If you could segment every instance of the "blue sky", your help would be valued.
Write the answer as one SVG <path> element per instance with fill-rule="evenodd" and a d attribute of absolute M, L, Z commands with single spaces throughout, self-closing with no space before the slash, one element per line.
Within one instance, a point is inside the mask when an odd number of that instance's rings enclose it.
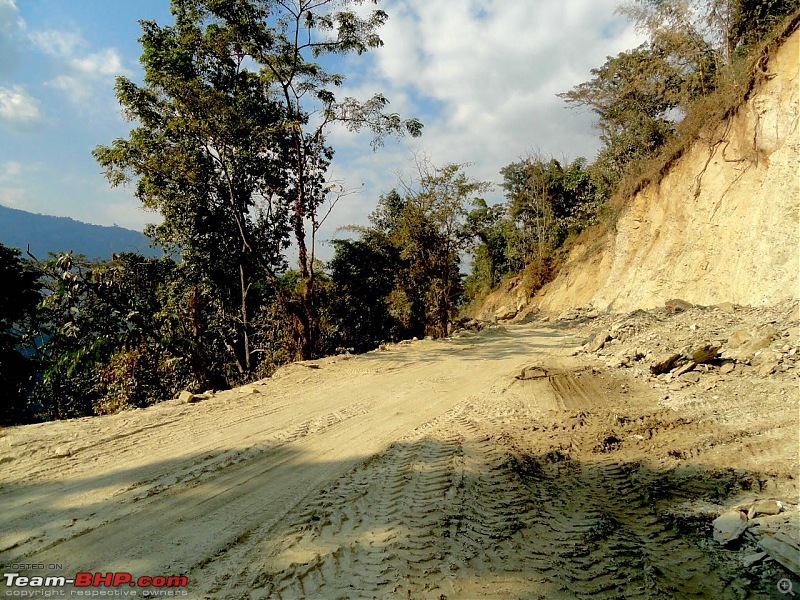
<path fill-rule="evenodd" d="M 385 47 L 366 56 L 344 58 L 337 70 L 346 76 L 345 94 L 365 98 L 378 91 L 390 98 L 392 111 L 421 118 L 426 126 L 422 139 L 389 141 L 384 148 L 372 153 L 368 137 L 334 130 L 330 137 L 337 152 L 331 174 L 350 188 L 364 187 L 362 193 L 344 198 L 327 223 L 321 238 L 331 237 L 338 226 L 365 222 L 379 195 L 396 185 L 398 172 L 411 177 L 414 153 L 426 153 L 434 163 L 469 162 L 474 178 L 498 182 L 500 168 L 535 149 L 558 157 L 593 156 L 598 149 L 589 114 L 569 110 L 556 95 L 589 78 L 589 70 L 603 63 L 605 58 L 640 43 L 633 29 L 613 13 L 618 0 L 384 0 L 380 5 L 391 17 L 381 32 Z M 107 226 L 115 223 L 138 230 L 159 216 L 141 211 L 131 189 L 110 189 L 90 153 L 94 147 L 125 136 L 131 125 L 122 120 L 112 91 L 116 74 L 139 79 L 139 19 L 170 22 L 169 0 L 0 0 L 0 204 L 40 213 L 66 216 Z M 498 201 L 503 197 L 496 191 L 491 198 Z"/>

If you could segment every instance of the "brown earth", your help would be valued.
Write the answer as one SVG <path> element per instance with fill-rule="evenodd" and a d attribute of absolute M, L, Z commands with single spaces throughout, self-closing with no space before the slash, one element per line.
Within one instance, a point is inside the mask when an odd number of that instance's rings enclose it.
<path fill-rule="evenodd" d="M 800 351 L 797 303 L 767 309 L 695 307 L 675 314 L 663 309 L 620 316 L 576 311 L 564 319 L 457 333 L 453 339 L 399 344 L 357 357 L 344 356 L 288 366 L 268 380 L 185 405 L 176 401 L 118 415 L 3 429 L 0 434 L 0 564 L 61 562 L 67 575 L 79 571 L 129 571 L 137 575 L 186 574 L 191 598 L 464 598 L 779 597 L 777 581 L 800 578 L 767 555 L 748 567 L 741 562 L 756 552 L 756 534 L 798 536 L 798 450 L 797 356 Z M 768 522 L 754 518 L 746 535 L 726 548 L 712 540 L 712 520 L 727 509 L 759 499 L 781 499 L 784 511 Z M 687 354 L 704 345 L 721 346 L 720 355 L 684 374 L 650 375 L 650 366 L 664 352 Z M 599 331 L 610 338 L 596 353 L 585 349 Z"/>

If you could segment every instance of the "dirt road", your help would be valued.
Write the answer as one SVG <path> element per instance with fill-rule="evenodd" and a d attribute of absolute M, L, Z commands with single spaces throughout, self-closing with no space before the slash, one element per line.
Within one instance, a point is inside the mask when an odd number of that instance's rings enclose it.
<path fill-rule="evenodd" d="M 609 365 L 602 356 L 577 351 L 592 335 L 592 322 L 575 320 L 499 327 L 446 340 L 405 343 L 356 357 L 338 357 L 286 367 L 270 379 L 191 404 L 170 403 L 117 415 L 0 430 L 0 562 L 7 570 L 15 563 L 64 564 L 61 572 L 124 571 L 140 575 L 187 575 L 192 598 L 452 598 L 779 597 L 774 581 L 796 576 L 768 558 L 747 570 L 740 564 L 747 547 L 721 548 L 711 540 L 710 521 L 723 510 L 749 498 L 782 498 L 789 508 L 797 501 L 797 390 L 794 370 L 763 378 L 762 389 L 740 399 L 724 381 L 682 389 Z"/>

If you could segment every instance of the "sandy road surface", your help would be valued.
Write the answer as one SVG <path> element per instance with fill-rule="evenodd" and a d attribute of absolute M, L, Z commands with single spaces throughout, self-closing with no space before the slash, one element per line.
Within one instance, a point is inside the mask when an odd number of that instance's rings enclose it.
<path fill-rule="evenodd" d="M 582 328 L 530 324 L 462 335 L 459 339 L 405 343 L 358 357 L 340 357 L 286 367 L 273 378 L 190 405 L 174 402 L 113 416 L 0 430 L 0 563 L 63 563 L 66 575 L 80 571 L 128 571 L 138 575 L 187 574 L 191 598 L 310 598 L 705 597 L 762 597 L 772 582 L 742 571 L 708 542 L 708 514 L 745 496 L 797 495 L 790 455 L 797 436 L 796 407 L 784 407 L 767 422 L 726 422 L 701 406 L 683 409 L 665 405 L 657 390 L 620 372 L 597 367 L 590 356 L 569 356 L 587 337 Z"/>

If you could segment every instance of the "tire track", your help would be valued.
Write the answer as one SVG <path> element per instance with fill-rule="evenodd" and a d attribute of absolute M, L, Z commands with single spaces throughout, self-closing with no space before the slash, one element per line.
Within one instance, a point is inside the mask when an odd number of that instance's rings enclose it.
<path fill-rule="evenodd" d="M 417 436 L 398 442 L 326 491 L 310 510 L 297 517 L 274 550 L 270 563 L 250 581 L 239 579 L 237 588 L 252 590 L 252 596 L 284 599 L 314 597 L 437 597 L 459 592 L 461 579 L 467 580 L 487 568 L 487 560 L 499 573 L 519 571 L 519 567 L 507 568 L 508 557 L 499 546 L 521 530 L 531 508 L 527 493 L 507 454 L 498 452 L 494 443 L 468 415 L 474 406 L 467 404 L 421 427 Z"/>
<path fill-rule="evenodd" d="M 527 457 L 522 460 L 520 466 L 537 507 L 530 526 L 521 531 L 512 547 L 519 557 L 536 565 L 556 589 L 570 597 L 583 598 L 616 597 L 634 598 L 671 597 L 724 597 L 733 577 L 713 563 L 702 547 L 678 532 L 670 521 L 658 514 L 647 497 L 648 475 L 642 475 L 636 466 L 607 460 L 590 463 L 573 464 L 569 459 L 546 463 Z"/>

